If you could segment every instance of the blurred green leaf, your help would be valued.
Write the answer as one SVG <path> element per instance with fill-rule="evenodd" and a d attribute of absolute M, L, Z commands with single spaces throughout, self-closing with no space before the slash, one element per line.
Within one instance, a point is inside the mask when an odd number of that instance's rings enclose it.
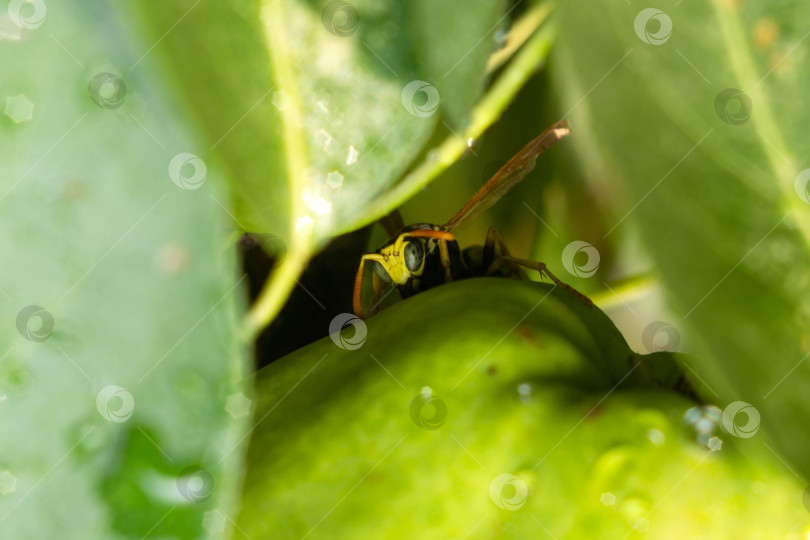
<path fill-rule="evenodd" d="M 428 186 L 430 182 L 454 163 L 469 150 L 467 142 L 470 138 L 477 139 L 500 117 L 520 89 L 533 74 L 543 66 L 556 36 L 556 26 L 553 20 L 545 21 L 549 13 L 548 4 L 539 4 L 523 17 L 534 24 L 542 26 L 534 32 L 520 50 L 504 69 L 503 73 L 495 80 L 474 109 L 469 127 L 462 133 L 452 132 L 437 146 L 426 154 L 425 159 L 416 166 L 395 186 L 372 203 L 369 212 L 375 219 L 382 217 L 392 210 L 402 205 L 418 192 Z M 523 18 L 517 24 L 522 32 L 526 31 Z M 539 132 L 547 126 L 538 127 Z M 538 132 L 531 132 L 533 136 Z M 365 224 L 359 222 L 355 225 Z"/>
<path fill-rule="evenodd" d="M 209 151 L 220 151 L 231 171 L 239 203 L 236 216 L 245 226 L 279 235 L 286 242 L 292 242 L 292 230 L 302 218 L 313 219 L 316 238 L 328 237 L 348 222 L 362 220 L 365 205 L 392 185 L 427 141 L 438 121 L 441 101 L 452 119 L 461 124 L 482 91 L 486 58 L 495 45 L 491 31 L 502 12 L 500 3 L 483 3 L 460 10 L 458 5 L 408 6 L 394 2 L 270 0 L 263 3 L 236 1 L 198 5 L 194 2 L 140 3 L 138 9 L 155 38 L 182 18 L 182 23 L 165 37 L 155 53 L 165 57 L 177 84 L 195 110 L 212 145 Z"/>
<path fill-rule="evenodd" d="M 250 230 L 272 232 L 288 243 L 291 233 L 293 182 L 287 178 L 286 161 L 283 157 L 285 136 L 280 108 L 292 106 L 279 86 L 267 48 L 258 3 L 246 1 L 211 2 L 200 3 L 196 1 L 135 2 L 119 7 L 122 16 L 132 21 L 134 30 L 153 45 L 135 65 L 159 63 L 168 77 L 167 86 L 178 93 L 202 129 L 201 138 L 206 145 L 200 155 L 205 160 L 210 155 L 220 157 L 227 168 L 233 192 L 234 213 L 239 222 L 234 225 Z M 141 17 L 132 17 L 133 12 Z"/>
<path fill-rule="evenodd" d="M 608 366 L 622 366 L 625 376 L 636 371 L 628 361 L 633 355 L 609 320 L 598 309 L 588 309 L 568 292 L 543 284 L 493 279 L 473 279 L 445 285 L 413 297 L 364 322 L 345 318 L 342 330 L 267 367 L 258 374 L 257 428 L 252 440 L 238 538 L 393 538 L 398 537 L 443 538 L 623 537 L 692 538 L 779 537 L 810 521 L 800 502 L 801 486 L 764 449 L 756 463 L 745 460 L 720 430 L 718 409 L 693 408 L 695 403 L 670 391 L 618 385 Z"/>
<path fill-rule="evenodd" d="M 231 526 L 225 516 L 235 512 L 243 453 L 239 443 L 250 406 L 242 380 L 247 361 L 234 336 L 242 296 L 232 249 L 225 250 L 228 217 L 220 207 L 223 172 L 214 160 L 198 160 L 183 153 L 206 155 L 177 104 L 166 98 L 159 73 L 138 59 L 150 50 L 151 41 L 125 40 L 128 30 L 104 2 L 85 2 L 80 10 L 69 4 L 48 3 L 43 24 L 17 31 L 15 38 L 0 41 L 4 114 L 0 117 L 0 144 L 5 156 L 0 184 L 0 250 L 5 256 L 0 275 L 0 427 L 0 535 L 4 538 L 223 538 Z M 28 103 L 29 115 L 17 116 L 8 105 Z M 4 27 L 4 37 L 16 26 Z"/>
<path fill-rule="evenodd" d="M 426 0 L 417 0 L 408 4 L 411 18 L 410 26 L 418 64 L 426 74 L 427 80 L 434 81 L 441 97 L 441 106 L 454 130 L 466 128 L 471 110 L 483 91 L 487 60 L 495 48 L 495 35 L 497 31 L 503 32 L 506 27 L 503 0 L 453 0 L 441 2 Z"/>
<path fill-rule="evenodd" d="M 762 427 L 806 477 L 810 475 L 808 456 L 810 407 L 806 394 L 810 368 L 805 361 L 810 347 L 807 330 L 810 319 L 810 291 L 808 241 L 810 237 L 806 169 L 808 109 L 802 97 L 810 79 L 807 48 L 797 47 L 806 36 L 807 3 L 787 0 L 768 4 L 728 2 L 682 3 L 672 0 L 644 10 L 621 2 L 600 2 L 583 10 L 576 2 L 567 3 L 554 70 L 565 110 L 570 107 L 572 124 L 578 129 L 580 157 L 587 167 L 597 167 L 608 173 L 603 182 L 627 186 L 628 194 L 608 234 L 632 220 L 637 221 L 679 318 L 669 322 L 691 336 L 702 352 L 694 367 L 724 406 L 733 401 L 749 402 L 761 412 Z"/>

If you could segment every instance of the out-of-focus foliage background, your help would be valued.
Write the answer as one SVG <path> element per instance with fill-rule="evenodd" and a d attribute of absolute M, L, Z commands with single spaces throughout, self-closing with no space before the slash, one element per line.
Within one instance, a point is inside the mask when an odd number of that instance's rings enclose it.
<path fill-rule="evenodd" d="M 761 4 L 721 0 L 698 5 L 670 0 L 651 8 L 631 2 L 546 1 L 184 0 L 113 5 L 87 0 L 69 6 L 41 0 L 10 0 L 0 15 L 0 146 L 4 162 L 0 190 L 0 306 L 4 322 L 0 335 L 0 530 L 2 537 L 159 538 L 323 536 L 362 529 L 396 538 L 405 507 L 421 505 L 419 525 L 445 536 L 531 535 L 536 521 L 549 536 L 743 534 L 707 526 L 734 519 L 742 530 L 766 538 L 806 534 L 808 497 L 802 491 L 810 473 L 807 387 L 810 205 L 804 90 L 808 84 L 807 3 L 789 0 Z M 488 282 L 443 288 L 387 308 L 367 324 L 355 350 L 327 337 L 247 379 L 252 355 L 261 366 L 332 332 L 330 324 L 350 309 L 358 257 L 387 238 L 375 221 L 398 207 L 407 222 L 443 223 L 505 162 L 544 128 L 565 117 L 573 134 L 539 159 L 537 168 L 487 213 L 457 230 L 461 245 L 481 243 L 489 226 L 496 226 L 514 254 L 546 262 L 557 275 L 594 299 L 620 329 L 541 296 L 546 289 Z M 690 353 L 676 357 L 696 396 L 647 387 L 630 376 L 644 353 Z M 422 429 L 407 407 L 437 390 L 449 412 L 440 430 Z M 499 497 L 487 491 L 498 472 L 515 476 Z M 527 507 L 509 508 L 526 487 Z M 530 463 L 555 453 L 544 469 Z"/>

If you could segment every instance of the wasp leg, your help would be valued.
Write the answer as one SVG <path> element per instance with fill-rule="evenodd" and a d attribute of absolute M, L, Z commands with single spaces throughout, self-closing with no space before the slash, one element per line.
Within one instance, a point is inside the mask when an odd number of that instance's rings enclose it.
<path fill-rule="evenodd" d="M 445 270 L 445 282 L 449 282 L 453 281 L 453 278 L 451 268 L 451 261 L 447 245 L 447 241 L 439 238 L 438 242 L 440 253 L 440 259 L 441 263 Z"/>
<path fill-rule="evenodd" d="M 355 285 L 353 295 L 353 310 L 356 316 L 363 320 L 366 316 L 363 310 L 362 301 L 362 290 L 364 269 L 366 257 L 362 256 L 360 262 L 359 267 L 355 279 Z"/>
<path fill-rule="evenodd" d="M 377 254 L 367 254 L 362 256 L 355 279 L 355 284 L 353 296 L 353 309 L 356 316 L 364 320 L 369 315 L 363 310 L 362 295 L 365 262 L 368 260 L 373 261 L 377 261 L 381 260 L 381 256 Z M 371 305 L 371 314 L 376 314 L 379 310 L 379 305 L 385 296 L 382 291 L 383 287 L 382 281 L 375 271 L 372 275 L 373 290 L 374 292 Z M 394 289 L 393 286 L 389 291 Z"/>
<path fill-rule="evenodd" d="M 511 253 L 500 235 L 496 229 L 490 227 L 487 232 L 485 243 L 483 249 L 482 264 L 482 268 L 486 270 L 485 275 L 492 275 L 497 268 L 496 262 L 506 262 L 504 257 L 511 257 Z M 519 275 L 522 280 L 527 278 L 520 265 L 510 264 L 506 264 L 510 271 L 515 272 Z"/>
<path fill-rule="evenodd" d="M 587 297 L 569 285 L 561 281 L 549 271 L 545 263 L 508 256 L 502 255 L 491 264 L 487 272 L 487 275 L 497 269 L 497 265 L 501 263 L 513 264 L 538 271 L 542 277 L 544 276 L 551 280 L 557 286 L 563 288 L 580 297 L 585 304 L 589 307 L 593 307 L 593 302 Z"/>
<path fill-rule="evenodd" d="M 371 303 L 371 315 L 376 314 L 380 309 L 380 304 L 382 301 L 383 296 L 382 289 L 382 281 L 376 273 L 373 273 L 372 277 L 373 289 L 373 295 Z"/>
<path fill-rule="evenodd" d="M 353 309 L 356 316 L 362 319 L 366 318 L 367 315 L 363 309 L 362 296 L 363 283 L 365 263 L 368 260 L 374 261 L 381 260 L 381 256 L 377 254 L 366 254 L 362 256 L 355 279 L 355 285 L 353 295 Z M 376 313 L 380 300 L 381 290 L 381 281 L 375 272 L 373 276 L 374 295 L 372 301 L 372 312 Z"/>

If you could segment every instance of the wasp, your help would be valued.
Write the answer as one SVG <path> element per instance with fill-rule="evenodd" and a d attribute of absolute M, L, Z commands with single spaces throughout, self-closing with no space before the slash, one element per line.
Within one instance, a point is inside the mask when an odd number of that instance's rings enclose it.
<path fill-rule="evenodd" d="M 464 221 L 474 218 L 494 204 L 535 167 L 537 157 L 571 132 L 567 121 L 561 121 L 552 125 L 528 144 L 495 173 L 445 225 L 421 223 L 403 227 L 373 253 L 363 255 L 356 275 L 352 309 L 358 317 L 365 318 L 362 299 L 362 287 L 366 261 L 373 265 L 373 287 L 372 312 L 377 308 L 383 295 L 384 284 L 397 288 L 402 299 L 448 282 L 478 276 L 499 276 L 526 279 L 523 268 L 534 269 L 557 285 L 581 297 L 588 307 L 593 305 L 589 299 L 555 277 L 544 263 L 515 257 L 511 255 L 498 232 L 493 228 L 489 228 L 484 246 L 472 246 L 461 250 L 452 231 Z M 394 230 L 390 223 L 402 220 L 389 216 L 387 228 Z"/>

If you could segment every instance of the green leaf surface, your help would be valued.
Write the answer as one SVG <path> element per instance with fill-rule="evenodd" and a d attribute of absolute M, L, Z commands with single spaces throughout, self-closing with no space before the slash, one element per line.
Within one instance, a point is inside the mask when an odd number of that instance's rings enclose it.
<path fill-rule="evenodd" d="M 279 235 L 286 242 L 291 242 L 293 228 L 310 221 L 316 238 L 325 238 L 363 213 L 364 206 L 391 186 L 425 144 L 440 118 L 439 103 L 446 101 L 449 116 L 460 123 L 467 116 L 482 91 L 486 58 L 494 46 L 491 30 L 503 11 L 498 3 L 484 3 L 459 11 L 457 5 L 408 6 L 395 2 L 320 2 L 269 0 L 262 3 L 236 1 L 199 4 L 195 2 L 140 3 L 135 7 L 156 39 L 177 21 L 182 21 L 156 46 L 155 54 L 165 58 L 174 81 L 193 106 L 213 151 L 219 152 L 230 169 L 238 202 L 235 215 L 245 227 Z M 443 62 L 459 62 L 452 72 Z"/>
<path fill-rule="evenodd" d="M 773 3 L 732 2 L 682 3 L 674 0 L 660 3 L 651 11 L 623 2 L 566 3 L 554 71 L 564 111 L 569 109 L 581 160 L 602 175 L 603 184 L 616 192 L 626 189 L 624 204 L 617 205 L 608 236 L 636 221 L 678 318 L 668 322 L 681 330 L 699 352 L 694 368 L 723 406 L 736 400 L 752 404 L 761 414 L 761 428 L 806 477 L 810 476 L 808 456 L 810 404 L 805 395 L 810 371 L 807 364 L 810 282 L 808 278 L 810 227 L 806 170 L 808 109 L 802 97 L 810 80 L 807 48 L 798 46 L 806 37 L 807 3 L 786 0 Z"/>
<path fill-rule="evenodd" d="M 617 339 L 609 347 L 600 347 L 619 332 L 599 310 L 584 308 L 579 298 L 544 284 L 493 279 L 469 279 L 427 291 L 390 308 L 367 321 L 344 319 L 344 329 L 269 366 L 258 374 L 257 424 L 251 448 L 238 538 L 532 538 L 536 537 L 683 538 L 773 538 L 810 524 L 801 502 L 801 485 L 764 449 L 755 463 L 747 461 L 717 424 L 719 416 L 670 391 L 617 383 L 605 366 L 622 365 L 626 374 L 635 371 L 627 359 L 634 354 Z"/>
<path fill-rule="evenodd" d="M 219 205 L 223 171 L 214 161 L 199 161 L 182 153 L 206 154 L 177 104 L 166 99 L 160 73 L 138 58 L 149 52 L 152 41 L 127 40 L 127 26 L 102 2 L 84 2 L 81 7 L 48 2 L 43 20 L 22 29 L 6 28 L 0 45 L 1 83 L 0 147 L 4 155 L 0 191 L 0 251 L 4 257 L 0 280 L 0 538 L 223 538 L 231 526 L 226 516 L 235 513 L 243 453 L 240 443 L 250 404 L 242 382 L 247 361 L 235 338 L 241 283 L 227 239 L 228 218 Z M 33 17 L 34 2 L 22 16 Z"/>
<path fill-rule="evenodd" d="M 495 33 L 506 28 L 503 1 L 479 0 L 454 0 L 442 2 L 435 2 L 428 0 L 418 0 L 408 4 L 411 21 L 410 26 L 418 65 L 424 70 L 428 81 L 434 81 L 441 100 L 441 107 L 453 129 L 464 129 L 467 125 L 471 110 L 483 92 L 483 75 L 486 71 L 487 60 L 496 47 Z"/>
<path fill-rule="evenodd" d="M 373 202 L 369 211 L 374 219 L 381 218 L 393 209 L 397 209 L 470 150 L 466 143 L 470 139 L 478 139 L 503 113 L 529 78 L 543 66 L 556 37 L 556 25 L 553 19 L 547 20 L 553 7 L 546 2 L 536 5 L 513 26 L 520 38 L 528 32 L 530 36 L 474 108 L 470 124 L 464 133 L 452 133 L 426 155 L 424 160 L 411 170 L 397 185 Z M 355 226 L 366 223 L 356 221 Z M 541 131 L 545 126 L 537 127 Z"/>
<path fill-rule="evenodd" d="M 290 105 L 278 84 L 271 57 L 267 49 L 258 2 L 200 2 L 196 1 L 135 2 L 119 6 L 120 16 L 131 21 L 131 30 L 153 45 L 133 70 L 142 69 L 143 64 L 160 65 L 167 77 L 167 85 L 179 94 L 185 104 L 194 114 L 194 119 L 202 129 L 200 155 L 204 160 L 216 156 L 225 164 L 233 190 L 235 225 L 249 230 L 272 232 L 288 243 L 291 233 L 293 182 L 288 181 L 285 156 L 285 140 L 281 109 Z"/>

